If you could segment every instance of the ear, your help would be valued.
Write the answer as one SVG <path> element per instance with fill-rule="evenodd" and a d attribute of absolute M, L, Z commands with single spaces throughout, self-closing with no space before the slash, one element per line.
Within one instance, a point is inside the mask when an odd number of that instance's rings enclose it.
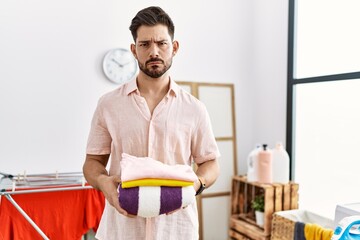
<path fill-rule="evenodd" d="M 130 47 L 130 49 L 132 53 L 135 58 L 136 59 L 137 59 L 136 48 L 135 44 L 131 44 Z"/>
<path fill-rule="evenodd" d="M 175 56 L 179 48 L 179 42 L 175 40 L 174 42 L 173 40 L 173 56 Z"/>

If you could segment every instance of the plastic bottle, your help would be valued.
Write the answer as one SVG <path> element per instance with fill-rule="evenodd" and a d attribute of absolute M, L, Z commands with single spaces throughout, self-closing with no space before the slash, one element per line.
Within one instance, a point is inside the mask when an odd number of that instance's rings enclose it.
<path fill-rule="evenodd" d="M 281 142 L 277 142 L 275 148 L 272 150 L 273 154 L 272 174 L 273 178 L 273 182 L 278 183 L 287 183 L 289 182 L 290 168 L 290 160 L 289 156 Z"/>
<path fill-rule="evenodd" d="M 261 146 L 260 144 L 256 144 L 254 149 L 249 153 L 247 160 L 247 181 L 250 182 L 254 182 L 258 181 L 257 176 L 255 176 L 255 172 L 257 172 L 257 169 L 255 169 L 255 163 L 257 160 L 257 155 L 260 150 L 261 150 Z"/>
<path fill-rule="evenodd" d="M 258 158 L 256 162 L 255 163 L 255 169 L 257 169 L 257 171 L 255 174 L 259 183 L 272 183 L 272 152 L 269 148 L 268 150 L 267 144 L 263 144 L 262 148 L 258 153 Z"/>

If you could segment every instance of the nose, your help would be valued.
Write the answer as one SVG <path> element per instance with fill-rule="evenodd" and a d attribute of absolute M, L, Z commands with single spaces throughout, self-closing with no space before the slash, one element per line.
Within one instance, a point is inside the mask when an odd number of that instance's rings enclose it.
<path fill-rule="evenodd" d="M 156 43 L 152 43 L 150 47 L 149 52 L 151 58 L 154 58 L 159 56 L 159 48 Z"/>

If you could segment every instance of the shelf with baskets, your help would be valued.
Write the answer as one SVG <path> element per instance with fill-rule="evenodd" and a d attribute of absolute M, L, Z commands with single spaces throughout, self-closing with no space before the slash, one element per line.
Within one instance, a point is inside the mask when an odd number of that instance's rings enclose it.
<path fill-rule="evenodd" d="M 270 239 L 272 218 L 274 212 L 286 210 L 297 209 L 298 207 L 298 190 L 299 186 L 297 183 L 291 182 L 284 184 L 279 184 L 275 183 L 269 184 L 265 184 L 254 182 L 247 182 L 246 176 L 234 176 L 232 180 L 231 203 L 231 211 L 229 235 L 231 239 L 243 239 L 266 240 Z M 255 220 L 255 212 L 251 206 L 253 201 L 258 196 L 264 196 L 264 222 L 263 226 L 258 225 Z"/>

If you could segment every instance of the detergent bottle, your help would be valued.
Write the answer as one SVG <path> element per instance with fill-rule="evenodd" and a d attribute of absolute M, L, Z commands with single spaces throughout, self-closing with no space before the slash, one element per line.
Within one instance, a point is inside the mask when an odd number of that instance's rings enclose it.
<path fill-rule="evenodd" d="M 289 156 L 281 142 L 277 142 L 275 148 L 271 150 L 273 155 L 272 166 L 272 178 L 274 183 L 287 183 L 289 182 L 290 168 L 290 160 Z"/>
<path fill-rule="evenodd" d="M 255 177 L 258 181 L 260 183 L 272 183 L 272 152 L 267 146 L 267 144 L 262 144 L 262 149 L 258 152 L 257 156 L 258 156 L 257 160 L 255 163 L 255 169 L 257 170 L 255 173 Z"/>
<path fill-rule="evenodd" d="M 255 169 L 255 162 L 257 161 L 257 157 L 258 153 L 261 149 L 261 145 L 260 144 L 256 144 L 254 149 L 249 153 L 247 160 L 247 181 L 250 182 L 254 182 L 258 181 L 257 177 L 255 174 L 257 171 L 257 169 Z"/>
<path fill-rule="evenodd" d="M 349 216 L 344 218 L 339 222 L 337 227 L 335 229 L 332 237 L 331 240 L 360 240 L 360 215 L 356 215 L 352 216 Z"/>

